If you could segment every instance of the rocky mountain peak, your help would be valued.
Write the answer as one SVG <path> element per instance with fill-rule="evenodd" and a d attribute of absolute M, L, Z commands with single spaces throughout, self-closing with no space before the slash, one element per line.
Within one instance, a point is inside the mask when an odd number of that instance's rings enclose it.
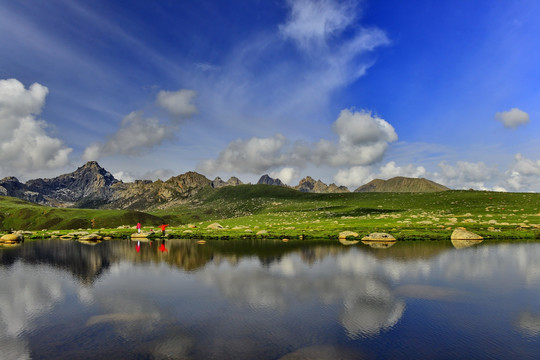
<path fill-rule="evenodd" d="M 287 186 L 279 179 L 275 179 L 271 178 L 268 174 L 266 174 L 262 176 L 257 183 L 258 184 L 272 185 L 279 186 Z"/>
<path fill-rule="evenodd" d="M 238 185 L 242 185 L 243 183 L 240 179 L 234 176 L 231 176 L 227 182 L 228 185 L 234 186 Z"/>
<path fill-rule="evenodd" d="M 347 188 L 343 186 L 338 187 L 337 185 L 333 184 L 329 186 L 324 183 L 320 180 L 315 180 L 309 176 L 304 177 L 294 189 L 302 192 L 325 193 L 349 192 Z"/>

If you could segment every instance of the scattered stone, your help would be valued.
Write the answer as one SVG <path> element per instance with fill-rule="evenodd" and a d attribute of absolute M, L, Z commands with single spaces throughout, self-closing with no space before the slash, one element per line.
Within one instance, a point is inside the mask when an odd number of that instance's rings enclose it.
<path fill-rule="evenodd" d="M 261 230 L 257 232 L 256 235 L 263 235 L 269 233 L 265 230 Z"/>
<path fill-rule="evenodd" d="M 358 237 L 358 233 L 350 231 L 344 231 L 339 233 L 339 239 L 345 239 L 349 236 L 356 237 Z"/>
<path fill-rule="evenodd" d="M 208 224 L 207 229 L 219 230 L 224 228 L 223 226 L 218 223 L 213 223 L 209 225 Z"/>
<path fill-rule="evenodd" d="M 188 224 L 187 227 L 191 229 L 196 228 L 196 225 L 192 224 Z"/>
<path fill-rule="evenodd" d="M 90 241 L 101 240 L 102 238 L 101 236 L 95 233 L 90 234 L 86 235 L 80 237 L 79 240 L 86 241 Z"/>
<path fill-rule="evenodd" d="M 483 237 L 472 232 L 466 230 L 462 228 L 456 228 L 451 235 L 451 240 L 479 240 L 483 239 Z"/>
<path fill-rule="evenodd" d="M 149 236 L 154 235 L 154 232 L 152 231 L 147 232 L 145 231 L 141 231 L 139 234 L 138 232 L 131 235 L 131 238 L 134 239 L 145 239 Z"/>

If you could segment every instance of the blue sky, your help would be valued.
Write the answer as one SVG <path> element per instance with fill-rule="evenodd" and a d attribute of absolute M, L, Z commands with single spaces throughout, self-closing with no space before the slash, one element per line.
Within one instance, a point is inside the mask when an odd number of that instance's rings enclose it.
<path fill-rule="evenodd" d="M 421 1 L 370 0 L 360 1 L 311 0 L 170 1 L 0 1 L 0 126 L 0 177 L 15 175 L 22 180 L 55 176 L 72 170 L 89 160 L 95 160 L 122 180 L 167 178 L 194 169 L 210 178 L 236 176 L 245 182 L 255 182 L 266 172 L 293 186 L 306 175 L 353 189 L 373 179 L 397 176 L 426 177 L 451 187 L 514 191 L 540 191 L 540 66 L 540 4 L 536 1 Z"/>

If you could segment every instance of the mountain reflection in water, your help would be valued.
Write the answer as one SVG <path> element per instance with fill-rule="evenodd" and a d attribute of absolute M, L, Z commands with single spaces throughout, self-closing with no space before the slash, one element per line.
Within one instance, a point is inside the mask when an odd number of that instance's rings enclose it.
<path fill-rule="evenodd" d="M 540 243 L 498 243 L 486 241 L 457 250 L 452 242 L 394 242 L 391 247 L 370 247 L 361 243 L 344 245 L 337 242 L 319 242 L 255 240 L 237 241 L 208 241 L 202 245 L 193 240 L 132 241 L 128 240 L 105 241 L 91 246 L 74 241 L 26 241 L 21 247 L 0 250 L 0 346 L 6 359 L 33 358 L 53 359 L 83 358 L 262 359 L 295 358 L 313 353 L 330 358 L 339 354 L 345 358 L 511 358 L 519 348 L 519 358 L 534 358 L 540 350 Z"/>

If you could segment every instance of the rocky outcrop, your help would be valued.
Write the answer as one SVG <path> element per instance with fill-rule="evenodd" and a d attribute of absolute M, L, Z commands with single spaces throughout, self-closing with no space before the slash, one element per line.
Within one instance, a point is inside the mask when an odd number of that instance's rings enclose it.
<path fill-rule="evenodd" d="M 242 185 L 244 183 L 241 180 L 234 176 L 228 179 L 230 180 L 227 181 L 227 185 L 232 186 Z"/>
<path fill-rule="evenodd" d="M 301 192 L 322 193 L 336 193 L 349 192 L 349 189 L 343 186 L 338 187 L 336 184 L 327 185 L 320 180 L 315 181 L 312 177 L 308 176 L 301 180 L 300 180 L 299 184 L 293 188 Z"/>
<path fill-rule="evenodd" d="M 275 179 L 271 178 L 268 174 L 266 174 L 262 176 L 257 183 L 257 184 L 261 184 L 277 186 L 287 186 L 279 179 Z"/>
<path fill-rule="evenodd" d="M 394 177 L 388 180 L 375 179 L 368 183 L 357 188 L 354 192 L 431 192 L 446 191 L 450 189 L 442 185 L 423 178 Z"/>
<path fill-rule="evenodd" d="M 216 177 L 211 183 L 211 187 L 214 188 L 220 188 L 226 186 L 233 186 L 242 185 L 243 183 L 238 178 L 233 176 L 226 182 L 221 179 L 220 177 Z"/>
<path fill-rule="evenodd" d="M 220 188 L 224 186 L 226 186 L 226 182 L 221 179 L 220 177 L 216 177 L 212 182 L 211 180 L 211 187 L 214 188 Z"/>

